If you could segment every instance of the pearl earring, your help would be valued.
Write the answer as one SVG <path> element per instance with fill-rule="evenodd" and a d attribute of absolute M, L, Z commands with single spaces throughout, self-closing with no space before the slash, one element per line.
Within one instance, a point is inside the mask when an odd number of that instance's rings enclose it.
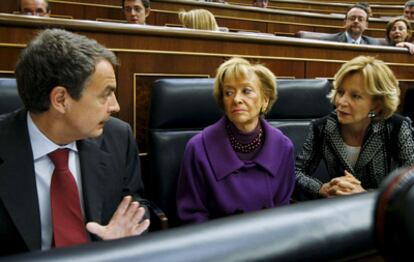
<path fill-rule="evenodd" d="M 376 117 L 376 113 L 374 111 L 370 111 L 368 114 L 368 117 L 371 118 L 371 119 Z"/>

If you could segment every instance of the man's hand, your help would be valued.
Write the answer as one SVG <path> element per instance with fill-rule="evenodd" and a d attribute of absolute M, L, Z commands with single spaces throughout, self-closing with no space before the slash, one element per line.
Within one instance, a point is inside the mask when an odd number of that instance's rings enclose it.
<path fill-rule="evenodd" d="M 148 228 L 150 223 L 148 219 L 141 221 L 144 215 L 145 211 L 144 207 L 139 207 L 139 203 L 136 201 L 132 201 L 132 196 L 126 196 L 119 205 L 117 209 L 109 222 L 109 225 L 103 226 L 95 222 L 91 222 L 87 223 L 86 227 L 89 232 L 95 234 L 104 240 L 107 240 L 139 235 L 143 232 Z"/>

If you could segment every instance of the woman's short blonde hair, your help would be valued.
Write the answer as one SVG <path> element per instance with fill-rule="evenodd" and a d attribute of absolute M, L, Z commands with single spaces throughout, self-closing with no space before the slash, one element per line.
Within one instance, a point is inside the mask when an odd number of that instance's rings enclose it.
<path fill-rule="evenodd" d="M 356 73 L 361 73 L 365 83 L 363 87 L 367 93 L 373 97 L 374 101 L 379 101 L 381 109 L 377 114 L 376 119 L 386 119 L 392 116 L 395 111 L 396 111 L 400 101 L 399 97 L 400 93 L 399 85 L 397 80 L 390 68 L 382 61 L 368 56 L 358 56 L 345 63 L 334 76 L 333 89 L 329 95 L 332 104 L 335 104 L 336 94 L 337 96 L 337 90 L 342 84 L 345 78 L 350 75 Z"/>
<path fill-rule="evenodd" d="M 404 22 L 407 28 L 407 38 L 403 40 L 409 42 L 411 38 L 412 33 L 412 29 L 411 24 L 407 19 L 402 16 L 399 17 L 396 17 L 392 19 L 387 23 L 386 30 L 386 38 L 387 42 L 393 45 L 397 44 L 396 43 L 395 44 L 391 38 L 390 40 L 390 33 L 394 24 L 400 21 Z"/>
<path fill-rule="evenodd" d="M 264 66 L 260 64 L 253 64 L 246 60 L 238 57 L 234 57 L 220 65 L 218 69 L 214 84 L 213 94 L 222 109 L 224 109 L 223 96 L 223 85 L 226 79 L 229 77 L 236 79 L 245 79 L 249 77 L 252 73 L 256 75 L 260 82 L 261 95 L 270 100 L 267 106 L 264 110 L 263 108 L 261 113 L 265 114 L 269 112 L 272 106 L 277 99 L 277 90 L 276 77 L 269 69 Z"/>
<path fill-rule="evenodd" d="M 184 27 L 189 28 L 195 29 L 206 30 L 218 31 L 219 29 L 216 20 L 214 16 L 210 11 L 203 9 L 192 9 L 194 10 L 186 11 L 180 11 L 178 15 L 179 17 L 180 22 L 182 23 Z"/>

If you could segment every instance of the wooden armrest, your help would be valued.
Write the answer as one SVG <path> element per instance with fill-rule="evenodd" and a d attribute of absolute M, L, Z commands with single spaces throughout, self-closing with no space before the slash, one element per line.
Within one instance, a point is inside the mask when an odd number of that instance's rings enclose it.
<path fill-rule="evenodd" d="M 168 229 L 169 227 L 168 218 L 162 209 L 156 205 L 153 201 L 149 201 L 149 206 L 151 217 L 151 229 L 154 230 L 160 230 Z M 152 219 L 155 218 L 157 219 Z"/>

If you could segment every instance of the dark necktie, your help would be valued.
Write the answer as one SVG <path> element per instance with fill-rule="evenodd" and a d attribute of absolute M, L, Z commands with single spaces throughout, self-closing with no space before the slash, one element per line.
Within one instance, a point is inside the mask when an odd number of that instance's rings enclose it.
<path fill-rule="evenodd" d="M 50 190 L 51 200 L 52 219 L 53 229 L 53 236 L 52 247 L 64 247 L 84 243 L 88 241 L 83 216 L 81 211 L 79 194 L 75 180 L 68 167 L 68 149 L 58 149 L 48 154 L 49 157 L 56 167 L 53 172 Z"/>

